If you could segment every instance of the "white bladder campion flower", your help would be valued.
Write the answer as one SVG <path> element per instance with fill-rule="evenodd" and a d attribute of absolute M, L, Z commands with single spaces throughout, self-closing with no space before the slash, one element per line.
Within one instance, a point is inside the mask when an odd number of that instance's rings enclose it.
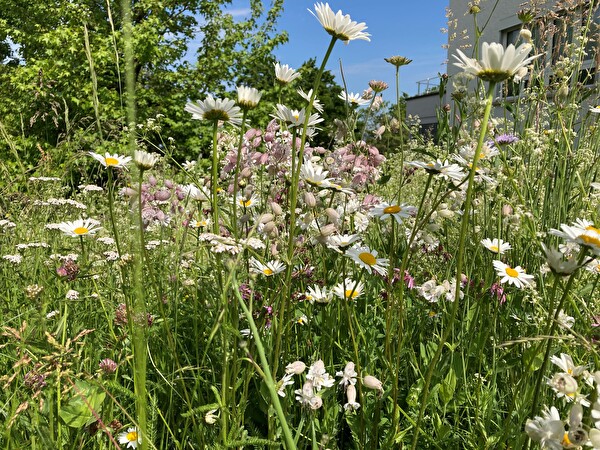
<path fill-rule="evenodd" d="M 185 111 L 192 114 L 192 118 L 198 120 L 219 121 L 236 125 L 240 125 L 242 118 L 240 107 L 236 106 L 234 100 L 224 99 L 215 99 L 209 94 L 204 101 L 190 102 L 186 103 Z"/>
<path fill-rule="evenodd" d="M 515 48 L 513 44 L 508 45 L 505 49 L 500 43 L 491 43 L 483 42 L 481 52 L 481 60 L 467 57 L 461 50 L 457 50 L 458 55 L 453 55 L 456 60 L 453 64 L 463 69 L 467 73 L 475 76 L 483 80 L 496 83 L 517 76 L 521 79 L 527 72 L 526 66 L 541 55 L 528 56 L 534 46 L 528 43 L 524 43 Z"/>
<path fill-rule="evenodd" d="M 348 14 L 344 15 L 340 9 L 337 13 L 333 12 L 328 3 L 317 3 L 314 5 L 316 14 L 310 10 L 308 11 L 316 17 L 323 27 L 330 35 L 347 43 L 351 40 L 363 40 L 370 41 L 369 37 L 369 33 L 363 32 L 368 28 L 364 22 L 360 23 L 351 20 L 351 18 Z"/>

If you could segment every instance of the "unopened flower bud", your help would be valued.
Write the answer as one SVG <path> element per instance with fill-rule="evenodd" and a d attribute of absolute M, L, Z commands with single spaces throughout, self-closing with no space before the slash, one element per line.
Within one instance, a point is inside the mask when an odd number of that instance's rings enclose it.
<path fill-rule="evenodd" d="M 250 178 L 252 175 L 252 170 L 248 167 L 246 167 L 242 169 L 241 174 L 240 174 L 242 178 Z"/>
<path fill-rule="evenodd" d="M 270 221 L 265 224 L 264 223 L 263 231 L 268 234 L 271 234 L 276 227 L 276 226 L 275 222 L 271 221 Z"/>
<path fill-rule="evenodd" d="M 306 205 L 310 208 L 314 208 L 316 205 L 316 199 L 314 195 L 310 192 L 305 192 L 304 195 L 304 201 Z"/>
<path fill-rule="evenodd" d="M 524 28 L 519 32 L 520 36 L 525 42 L 530 43 L 532 42 L 532 35 L 531 31 L 525 28 Z"/>
<path fill-rule="evenodd" d="M 504 216 L 508 216 L 512 214 L 513 213 L 513 209 L 510 205 L 506 204 L 507 205 L 503 205 L 502 210 L 502 215 Z"/>
<path fill-rule="evenodd" d="M 326 237 L 330 236 L 334 234 L 336 230 L 336 228 L 334 224 L 328 224 L 322 227 L 321 226 L 320 232 L 321 236 Z"/>
<path fill-rule="evenodd" d="M 259 221 L 260 223 L 265 224 L 274 220 L 274 215 L 269 213 L 264 213 L 266 214 L 261 215 Z"/>
<path fill-rule="evenodd" d="M 383 387 L 381 381 L 376 378 L 376 377 L 370 375 L 366 375 L 368 376 L 363 377 L 363 384 L 365 387 L 383 392 Z"/>
<path fill-rule="evenodd" d="M 339 214 L 335 209 L 331 208 L 327 208 L 325 211 L 326 214 L 330 222 L 336 222 L 338 221 L 340 217 Z"/>
<path fill-rule="evenodd" d="M 277 216 L 282 214 L 282 210 L 281 206 L 277 203 L 276 202 L 272 202 L 270 206 L 273 213 L 274 214 Z"/>
<path fill-rule="evenodd" d="M 288 375 L 292 373 L 296 375 L 302 374 L 306 368 L 306 366 L 304 362 L 298 360 L 291 363 L 286 366 L 285 371 Z"/>

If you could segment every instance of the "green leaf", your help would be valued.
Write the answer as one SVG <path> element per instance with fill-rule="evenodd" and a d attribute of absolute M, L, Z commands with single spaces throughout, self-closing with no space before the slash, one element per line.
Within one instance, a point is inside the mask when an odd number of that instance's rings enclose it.
<path fill-rule="evenodd" d="M 95 413 L 99 415 L 106 393 L 99 388 L 84 381 L 76 380 L 74 389 L 72 390 L 73 396 L 64 404 L 59 411 L 59 415 L 66 425 L 75 428 L 80 428 L 96 421 Z"/>

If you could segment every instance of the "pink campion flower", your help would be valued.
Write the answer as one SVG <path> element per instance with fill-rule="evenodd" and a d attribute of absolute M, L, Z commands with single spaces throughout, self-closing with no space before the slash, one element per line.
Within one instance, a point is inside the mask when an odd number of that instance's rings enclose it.
<path fill-rule="evenodd" d="M 414 289 L 415 287 L 415 279 L 409 274 L 408 270 L 405 270 L 404 273 L 404 281 L 408 289 Z"/>
<path fill-rule="evenodd" d="M 500 283 L 496 282 L 491 286 L 490 291 L 491 295 L 493 296 L 495 295 L 499 301 L 501 306 L 503 304 L 507 301 L 506 293 L 505 295 L 504 290 Z"/>

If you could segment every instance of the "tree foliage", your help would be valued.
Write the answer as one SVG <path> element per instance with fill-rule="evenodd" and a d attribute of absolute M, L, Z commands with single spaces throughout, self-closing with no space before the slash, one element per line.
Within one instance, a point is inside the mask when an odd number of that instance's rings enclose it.
<path fill-rule="evenodd" d="M 0 0 L 0 57 L 4 62 L 0 67 L 0 117 L 8 134 L 15 137 L 21 156 L 26 160 L 37 155 L 36 147 L 50 148 L 69 143 L 76 147 L 104 146 L 119 134 L 125 125 L 123 43 L 121 2 L 117 0 L 42 0 L 35 2 L 23 2 L 19 0 Z M 238 68 L 243 66 L 245 73 L 257 73 L 276 46 L 286 41 L 286 34 L 276 32 L 275 23 L 282 9 L 283 0 L 274 0 L 266 12 L 261 0 L 250 1 L 250 10 L 245 19 L 237 20 L 226 9 L 232 0 L 132 0 L 137 112 L 139 121 L 161 114 L 163 135 L 174 137 L 182 154 L 199 151 L 196 125 L 182 109 L 187 100 L 201 98 L 208 93 L 221 95 L 238 82 Z M 157 146 L 161 145 L 157 136 L 151 137 Z"/>

